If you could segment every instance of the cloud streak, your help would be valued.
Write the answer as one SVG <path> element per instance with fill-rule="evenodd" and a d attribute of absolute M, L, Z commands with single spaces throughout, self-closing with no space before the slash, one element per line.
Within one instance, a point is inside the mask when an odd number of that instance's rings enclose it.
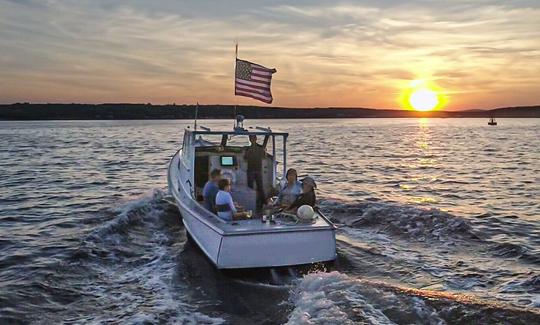
<path fill-rule="evenodd" d="M 243 1 L 226 4 L 202 1 L 190 3 L 167 1 L 149 4 L 145 1 L 117 2 L 101 1 L 0 1 L 0 73 L 1 77 L 0 102 L 86 102 L 221 103 L 233 103 L 233 43 L 236 38 L 240 43 L 240 56 L 278 69 L 274 82 L 275 106 L 329 106 L 398 107 L 399 92 L 413 79 L 422 78 L 436 82 L 449 96 L 449 109 L 539 104 L 540 99 L 540 8 L 535 3 L 484 1 L 473 4 L 457 1 L 449 5 L 426 1 L 401 3 L 391 1 L 354 3 L 310 2 L 275 2 Z M 254 103 L 250 99 L 237 98 L 240 104 Z"/>

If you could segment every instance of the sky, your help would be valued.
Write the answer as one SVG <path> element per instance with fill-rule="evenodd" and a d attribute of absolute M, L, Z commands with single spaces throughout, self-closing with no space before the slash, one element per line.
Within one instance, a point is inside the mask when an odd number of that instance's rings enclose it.
<path fill-rule="evenodd" d="M 272 1 L 250 0 L 235 1 L 57 0 L 0 0 L 0 103 L 28 102 L 37 103 L 121 103 L 231 104 L 266 105 L 252 99 L 234 96 L 234 43 L 239 42 L 239 57 L 277 70 L 272 83 L 274 101 L 270 106 L 400 108 L 399 98 L 414 80 L 428 81 L 447 100 L 444 109 L 451 110 L 531 105 L 540 105 L 540 1 L 400 1 L 390 0 L 368 1 L 328 1 L 320 0 Z"/>

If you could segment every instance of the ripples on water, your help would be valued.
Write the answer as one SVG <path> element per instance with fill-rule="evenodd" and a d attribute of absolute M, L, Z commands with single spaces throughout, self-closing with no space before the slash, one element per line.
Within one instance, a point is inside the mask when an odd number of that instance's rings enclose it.
<path fill-rule="evenodd" d="M 540 323 L 540 162 L 540 121 L 536 119 L 505 119 L 496 127 L 488 127 L 483 119 L 359 119 L 355 120 L 262 121 L 258 124 L 290 132 L 290 164 L 305 174 L 315 175 L 320 185 L 318 193 L 323 209 L 341 226 L 337 233 L 339 260 L 330 272 L 297 270 L 305 276 L 284 273 L 270 275 L 267 271 L 222 273 L 214 269 L 186 237 L 176 209 L 165 202 L 167 162 L 180 143 L 185 121 L 122 121 L 0 122 L 0 323 L 100 323 L 104 322 L 206 324 L 233 323 L 384 323 Z M 229 121 L 206 121 L 210 127 L 231 126 Z"/>

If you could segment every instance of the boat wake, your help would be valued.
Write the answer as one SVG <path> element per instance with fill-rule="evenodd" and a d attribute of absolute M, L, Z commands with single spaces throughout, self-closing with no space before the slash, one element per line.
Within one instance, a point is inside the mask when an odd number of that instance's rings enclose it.
<path fill-rule="evenodd" d="M 468 292 L 477 297 L 499 301 L 515 306 L 540 308 L 540 300 L 538 294 L 540 290 L 538 253 L 530 249 L 528 243 L 522 241 L 520 236 L 509 236 L 508 229 L 517 234 L 527 231 L 530 235 L 528 240 L 539 240 L 540 236 L 532 230 L 535 228 L 526 222 L 512 219 L 514 228 L 506 226 L 507 232 L 504 236 L 494 230 L 498 227 L 490 227 L 490 231 L 484 231 L 486 222 L 494 223 L 493 217 L 485 218 L 466 219 L 435 209 L 422 209 L 417 207 L 390 203 L 345 203 L 337 201 L 325 201 L 324 207 L 333 220 L 342 225 L 337 234 L 340 266 L 338 270 L 358 277 L 384 279 L 388 282 L 410 287 L 449 292 Z"/>
<path fill-rule="evenodd" d="M 466 245 L 481 245 L 496 257 L 503 257 L 520 258 L 525 262 L 540 265 L 540 251 L 530 248 L 540 241 L 540 231 L 536 225 L 530 222 L 514 219 L 480 216 L 474 219 L 465 219 L 437 209 L 425 209 L 414 206 L 394 203 L 345 203 L 333 200 L 324 202 L 322 206 L 331 211 L 332 220 L 349 228 L 374 230 L 392 236 L 417 242 L 438 243 L 448 245 L 457 245 L 458 243 Z"/>
<path fill-rule="evenodd" d="M 458 323 L 469 324 L 476 323 L 481 319 L 483 323 L 502 323 L 529 324 L 538 322 L 540 315 L 532 311 L 515 308 L 505 307 L 493 302 L 479 300 L 464 294 L 438 292 L 423 290 L 403 288 L 373 281 L 361 280 L 335 271 L 328 273 L 316 273 L 305 276 L 299 283 L 290 298 L 294 308 L 289 317 L 288 324 L 392 324 L 400 323 L 437 324 Z"/>
<path fill-rule="evenodd" d="M 529 307 L 540 307 L 538 297 L 540 282 L 536 273 L 523 271 L 525 249 L 494 241 L 497 235 L 484 233 L 478 222 L 487 218 L 470 221 L 438 210 L 375 202 L 357 204 L 324 202 L 324 207 L 334 220 L 344 225 L 338 232 L 339 258 L 333 272 L 321 272 L 318 268 L 295 274 L 285 270 L 260 272 L 244 277 L 242 271 L 235 275 L 217 271 L 192 242 L 187 241 L 176 208 L 168 203 L 163 192 L 155 191 L 150 195 L 130 201 L 110 212 L 108 219 L 88 234 L 69 266 L 72 270 L 87 270 L 79 289 L 83 294 L 82 305 L 95 306 L 93 312 L 87 308 L 63 317 L 77 321 L 105 322 L 114 319 L 132 323 L 151 322 L 213 324 L 232 322 L 263 322 L 269 314 L 282 316 L 269 322 L 294 324 L 363 323 L 377 324 L 408 323 L 468 323 L 480 318 L 490 322 L 535 323 L 540 317 Z"/>
<path fill-rule="evenodd" d="M 339 259 L 334 271 L 321 273 L 319 268 L 293 275 L 286 270 L 257 272 L 253 278 L 218 272 L 195 247 L 184 247 L 186 240 L 176 209 L 165 201 L 163 192 L 156 191 L 151 195 L 129 202 L 114 210 L 112 218 L 92 231 L 81 245 L 91 252 L 82 264 L 93 268 L 99 279 L 108 278 L 102 286 L 91 285 L 90 294 L 101 297 L 120 296 L 115 313 L 105 314 L 93 320 L 124 319 L 128 321 L 218 323 L 229 321 L 262 321 L 269 313 L 282 314 L 287 305 L 274 306 L 275 300 L 288 299 L 292 309 L 288 319 L 289 324 L 350 323 L 364 322 L 376 324 L 414 322 L 437 324 L 472 321 L 478 316 L 493 322 L 524 320 L 534 322 L 540 316 L 529 308 L 540 307 L 538 296 L 540 285 L 538 274 L 523 266 L 532 260 L 524 257 L 528 250 L 517 243 L 497 242 L 498 234 L 482 232 L 482 223 L 489 218 L 479 218 L 472 221 L 435 209 L 424 209 L 391 203 L 372 202 L 357 204 L 324 202 L 334 220 L 344 225 L 338 232 Z M 148 309 L 135 308 L 136 312 L 128 312 L 135 304 L 149 305 Z M 261 295 L 274 298 L 254 298 Z"/>
<path fill-rule="evenodd" d="M 59 321 L 67 319 L 74 322 L 102 323 L 115 320 L 125 323 L 170 323 L 193 324 L 220 324 L 224 322 L 223 318 L 210 316 L 198 311 L 196 306 L 185 293 L 186 284 L 175 280 L 178 266 L 178 254 L 186 240 L 176 209 L 163 201 L 164 195 L 162 191 L 156 190 L 151 195 L 130 201 L 123 205 L 110 211 L 107 220 L 88 234 L 66 265 L 61 277 L 81 277 L 77 280 L 69 279 L 71 284 L 78 282 L 78 289 L 81 295 L 76 307 L 57 315 Z"/>
<path fill-rule="evenodd" d="M 470 224 L 463 219 L 441 211 L 436 209 L 419 209 L 418 207 L 394 204 L 373 203 L 342 207 L 332 210 L 335 217 L 348 226 L 353 228 L 376 227 L 383 231 L 393 235 L 397 235 L 418 241 L 434 240 L 441 241 L 446 241 L 457 237 L 462 238 L 477 239 L 478 237 L 474 232 Z"/>

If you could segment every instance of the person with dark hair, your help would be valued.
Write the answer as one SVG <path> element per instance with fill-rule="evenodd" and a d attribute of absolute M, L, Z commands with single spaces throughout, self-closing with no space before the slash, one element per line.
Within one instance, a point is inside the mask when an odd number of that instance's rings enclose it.
<path fill-rule="evenodd" d="M 230 193 L 231 189 L 231 183 L 229 179 L 223 177 L 218 183 L 219 190 L 216 196 L 215 205 L 218 217 L 226 221 L 231 221 L 235 218 L 241 218 L 249 216 L 246 212 L 238 212 L 234 204 L 232 197 Z"/>
<path fill-rule="evenodd" d="M 316 203 L 316 197 L 314 189 L 316 189 L 316 184 L 314 178 L 307 176 L 302 181 L 302 193 L 298 197 L 286 210 L 294 210 L 303 205 L 308 205 L 314 207 Z"/>
<path fill-rule="evenodd" d="M 248 187 L 254 189 L 253 183 L 255 183 L 257 195 L 257 200 L 256 202 L 257 210 L 261 210 L 265 198 L 263 186 L 262 175 L 262 161 L 266 154 L 265 148 L 257 143 L 257 136 L 253 134 L 249 136 L 250 146 L 246 147 L 245 152 L 244 158 L 247 162 L 247 183 Z"/>
<path fill-rule="evenodd" d="M 204 207 L 208 210 L 214 213 L 216 212 L 215 207 L 215 199 L 218 192 L 219 191 L 218 184 L 221 178 L 221 169 L 213 169 L 210 174 L 210 179 L 206 183 L 203 189 Z"/>
<path fill-rule="evenodd" d="M 289 168 L 286 173 L 287 184 L 281 189 L 276 200 L 275 205 L 280 206 L 284 206 L 286 207 L 291 205 L 302 192 L 302 183 L 298 179 L 297 172 L 294 168 Z"/>

